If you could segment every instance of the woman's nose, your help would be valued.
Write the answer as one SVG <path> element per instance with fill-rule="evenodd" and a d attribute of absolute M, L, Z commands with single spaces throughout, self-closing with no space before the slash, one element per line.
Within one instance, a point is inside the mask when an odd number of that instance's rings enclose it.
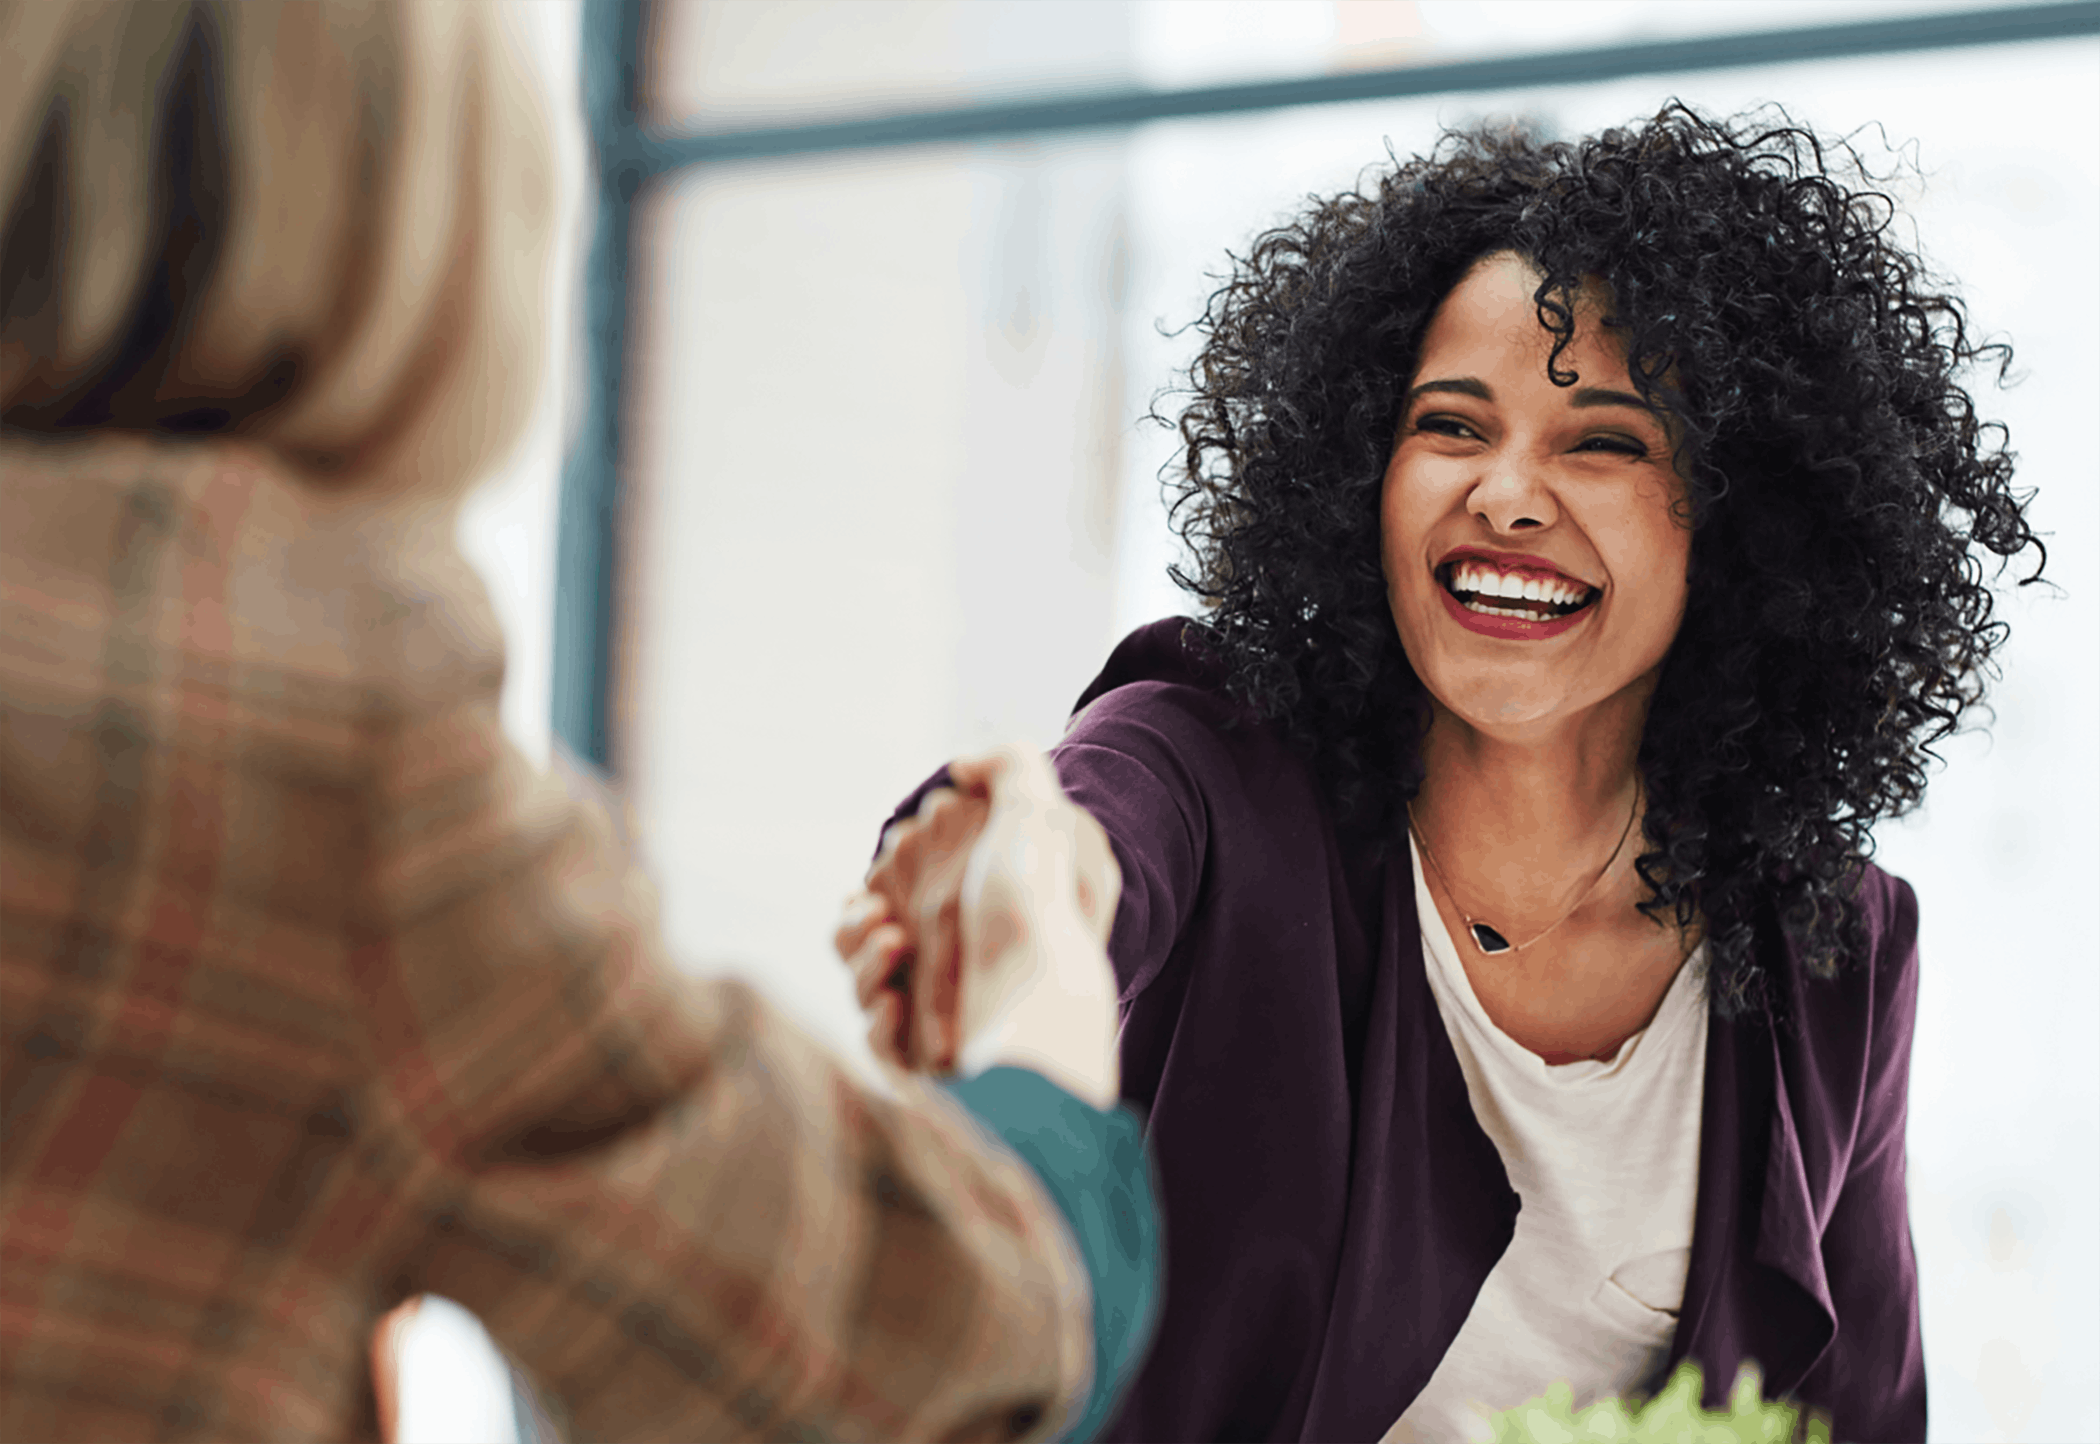
<path fill-rule="evenodd" d="M 1558 517 L 1557 504 L 1539 466 L 1518 455 L 1506 452 L 1489 457 L 1468 499 L 1469 510 L 1497 533 L 1514 533 L 1549 527 Z"/>

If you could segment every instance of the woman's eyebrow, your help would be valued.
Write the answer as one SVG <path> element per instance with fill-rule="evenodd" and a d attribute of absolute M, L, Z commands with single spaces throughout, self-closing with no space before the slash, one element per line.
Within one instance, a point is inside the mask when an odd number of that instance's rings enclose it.
<path fill-rule="evenodd" d="M 1603 388 L 1585 387 L 1574 391 L 1570 405 L 1577 408 L 1609 406 L 1625 406 L 1658 415 L 1656 408 L 1636 394 Z"/>
<path fill-rule="evenodd" d="M 1661 419 L 1658 409 L 1634 393 L 1600 387 L 1582 387 L 1573 392 L 1569 404 L 1576 409 L 1615 406 L 1634 408 Z M 1482 380 L 1472 377 L 1435 378 L 1414 386 L 1407 395 L 1409 405 L 1426 393 L 1454 393 L 1486 401 L 1494 400 L 1490 387 Z"/>
<path fill-rule="evenodd" d="M 1473 377 L 1460 377 L 1431 380 L 1417 385 L 1408 392 L 1409 404 L 1425 393 L 1456 393 L 1492 402 L 1492 392 L 1485 382 Z"/>

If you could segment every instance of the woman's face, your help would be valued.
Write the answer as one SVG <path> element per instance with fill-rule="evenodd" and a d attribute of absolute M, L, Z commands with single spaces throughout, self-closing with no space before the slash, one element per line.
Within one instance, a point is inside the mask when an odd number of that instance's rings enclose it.
<path fill-rule="evenodd" d="M 1546 371 L 1553 338 L 1538 321 L 1533 297 L 1540 278 L 1526 260 L 1505 252 L 1480 261 L 1442 302 L 1427 331 L 1382 490 L 1382 553 L 1391 609 L 1410 661 L 1435 700 L 1475 729 L 1514 740 L 1543 736 L 1611 701 L 1631 703 L 1640 714 L 1685 611 L 1691 533 L 1677 513 L 1684 487 L 1673 467 L 1669 426 L 1639 401 L 1614 334 L 1600 325 L 1602 296 L 1584 294 L 1575 338 L 1558 363 L 1579 375 L 1574 387 L 1554 386 Z"/>

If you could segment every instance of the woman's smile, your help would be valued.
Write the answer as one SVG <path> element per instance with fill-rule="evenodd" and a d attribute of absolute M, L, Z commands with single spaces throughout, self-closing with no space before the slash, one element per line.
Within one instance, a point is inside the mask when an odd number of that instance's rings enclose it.
<path fill-rule="evenodd" d="M 1545 559 L 1527 554 L 1494 553 L 1477 547 L 1461 547 L 1448 554 L 1434 569 L 1437 582 L 1446 594 L 1455 621 L 1483 635 L 1530 640 L 1564 635 L 1585 620 L 1602 594 L 1601 588 L 1567 574 Z"/>

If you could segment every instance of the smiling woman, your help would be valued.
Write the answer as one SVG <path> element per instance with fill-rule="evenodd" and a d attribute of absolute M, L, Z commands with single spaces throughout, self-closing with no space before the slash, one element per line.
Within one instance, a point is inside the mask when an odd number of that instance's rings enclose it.
<path fill-rule="evenodd" d="M 1482 259 L 1450 293 L 1427 328 L 1380 506 L 1382 550 L 1393 618 L 1434 717 L 1423 749 L 1428 772 L 1410 811 L 1445 919 L 1483 955 L 1526 954 L 1470 979 L 1498 1027 L 1550 1063 L 1609 1058 L 1648 1021 L 1686 956 L 1689 929 L 1660 930 L 1637 911 L 1639 880 L 1630 866 L 1613 874 L 1640 807 L 1635 760 L 1650 699 L 1685 610 L 1690 536 L 1669 425 L 1634 392 L 1597 289 L 1582 297 L 1564 365 L 1608 386 L 1558 385 L 1548 369 L 1554 338 L 1536 319 L 1537 269 L 1506 251 Z M 1493 924 L 1461 904 L 1451 874 L 1475 881 L 1465 894 L 1493 912 Z"/>
<path fill-rule="evenodd" d="M 1673 105 L 1645 124 L 1562 145 L 1499 129 L 1465 133 L 1258 238 L 1209 303 L 1172 486 L 1202 613 L 1135 632 L 1085 693 L 1055 760 L 1066 791 L 1103 825 L 1124 881 L 1109 946 L 1121 982 L 1123 1095 L 1149 1112 L 1172 1256 L 1160 1337 L 1109 1438 L 1450 1439 L 1482 1436 L 1490 1415 L 1567 1380 L 1576 1400 L 1653 1389 L 1679 1359 L 1700 1363 L 1714 1404 L 1744 1363 L 1853 1440 L 1924 1438 L 1926 1404 L 1903 1154 L 1917 970 L 1916 898 L 1866 860 L 1871 825 L 1919 802 L 1929 746 L 1968 712 L 2002 638 L 1979 562 L 2036 549 L 1999 435 L 1975 417 L 1966 371 L 2001 355 L 1971 342 L 1961 304 L 1890 237 L 1890 206 L 1848 153 L 1773 115 L 1719 123 Z"/>

